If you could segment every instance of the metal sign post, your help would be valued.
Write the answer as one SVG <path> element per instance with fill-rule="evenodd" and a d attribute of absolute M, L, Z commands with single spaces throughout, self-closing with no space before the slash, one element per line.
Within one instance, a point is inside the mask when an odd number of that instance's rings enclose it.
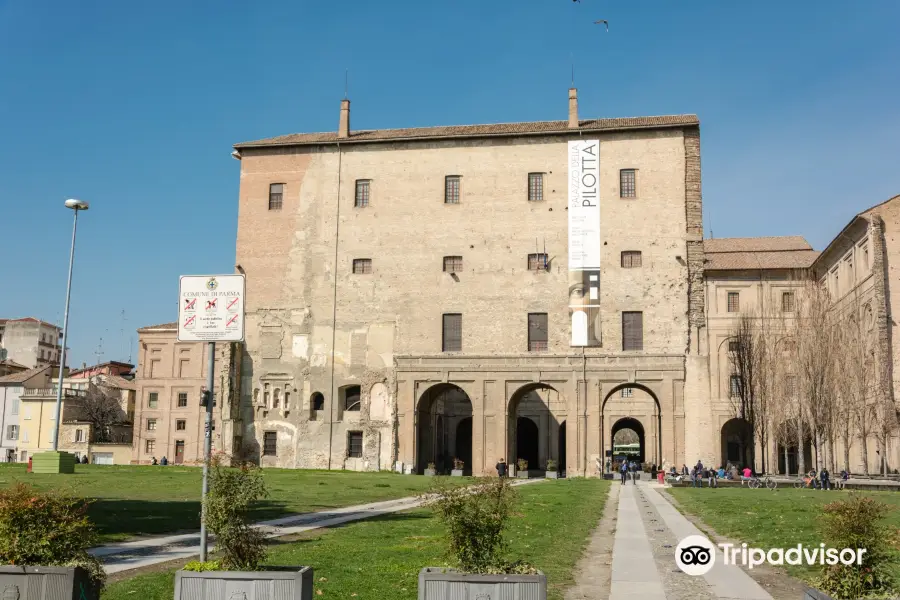
<path fill-rule="evenodd" d="M 179 304 L 178 341 L 201 341 L 207 343 L 208 359 L 206 385 L 202 400 L 205 407 L 205 429 L 203 475 L 202 483 L 201 536 L 200 560 L 205 563 L 208 553 L 206 514 L 206 499 L 209 489 L 209 467 L 212 449 L 212 427 L 213 423 L 215 348 L 216 341 L 241 342 L 244 338 L 244 313 L 245 279 L 243 275 L 222 275 L 218 276 L 181 276 L 179 284 Z"/>

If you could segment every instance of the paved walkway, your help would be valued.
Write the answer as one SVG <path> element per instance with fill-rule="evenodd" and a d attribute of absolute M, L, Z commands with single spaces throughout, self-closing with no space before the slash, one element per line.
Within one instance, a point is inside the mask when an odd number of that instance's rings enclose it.
<path fill-rule="evenodd" d="M 200 532 L 148 538 L 93 548 L 89 552 L 100 559 L 106 572 L 112 574 L 175 560 L 184 560 L 200 555 Z M 269 539 L 337 525 L 345 523 L 412 509 L 420 506 L 424 502 L 418 497 L 407 497 L 398 499 L 285 517 L 258 523 L 254 526 L 262 529 Z M 513 482 L 516 486 L 544 481 L 535 479 Z M 213 550 L 211 537 L 209 551 Z"/>
<path fill-rule="evenodd" d="M 722 564 L 721 554 L 711 571 L 702 576 L 691 576 L 682 572 L 675 563 L 675 548 L 680 540 L 690 535 L 705 535 L 680 513 L 656 490 L 660 487 L 657 483 L 640 482 L 622 485 L 617 483 L 610 500 L 617 502 L 611 565 L 608 552 L 602 552 L 603 540 L 608 541 L 614 530 L 604 520 L 594 533 L 582 562 L 593 561 L 593 569 L 579 569 L 576 584 L 567 596 L 567 600 L 578 600 L 582 598 L 620 600 L 635 598 L 650 600 L 773 600 L 771 596 L 740 567 Z M 608 577 L 598 576 L 604 570 L 608 571 Z"/>

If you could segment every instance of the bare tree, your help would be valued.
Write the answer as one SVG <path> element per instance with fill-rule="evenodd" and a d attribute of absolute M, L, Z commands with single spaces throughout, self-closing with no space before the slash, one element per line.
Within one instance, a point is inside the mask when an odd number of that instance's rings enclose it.
<path fill-rule="evenodd" d="M 126 423 L 127 416 L 122 404 L 121 390 L 91 382 L 85 394 L 74 401 L 70 401 L 72 408 L 71 418 L 91 423 L 93 432 L 93 443 L 103 443 L 119 441 L 114 430 L 116 426 Z"/>
<path fill-rule="evenodd" d="M 760 417 L 757 400 L 758 384 L 757 380 L 759 360 L 758 337 L 756 319 L 749 314 L 744 313 L 740 316 L 729 337 L 728 355 L 731 366 L 731 376 L 729 394 L 735 418 L 743 420 L 747 426 L 739 428 L 740 452 L 743 461 L 746 452 L 749 448 L 751 465 L 755 466 L 756 419 Z"/>
<path fill-rule="evenodd" d="M 816 454 L 816 469 L 820 470 L 826 463 L 826 452 L 834 436 L 835 387 L 834 380 L 836 361 L 834 356 L 836 339 L 835 317 L 831 310 L 830 295 L 819 282 L 806 282 L 800 302 L 796 326 L 796 357 L 802 404 L 798 430 L 798 451 L 802 456 L 804 420 L 811 432 Z"/>

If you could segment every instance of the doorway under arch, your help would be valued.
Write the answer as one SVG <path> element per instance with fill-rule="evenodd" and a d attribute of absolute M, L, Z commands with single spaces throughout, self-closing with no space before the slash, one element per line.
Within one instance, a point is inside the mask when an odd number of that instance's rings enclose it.
<path fill-rule="evenodd" d="M 559 425 L 558 444 L 558 472 L 565 476 L 566 470 L 566 422 L 564 421 Z"/>
<path fill-rule="evenodd" d="M 454 450 L 454 457 L 463 461 L 464 465 L 463 471 L 465 475 L 470 475 L 472 471 L 472 447 L 473 435 L 472 431 L 473 423 L 472 417 L 465 417 L 457 423 Z"/>
<path fill-rule="evenodd" d="M 635 421 L 641 428 L 641 444 L 639 450 L 642 454 L 642 461 L 663 465 L 662 416 L 661 404 L 655 392 L 643 384 L 627 382 L 614 386 L 605 396 L 601 405 L 600 425 L 602 444 L 602 456 L 606 459 L 613 455 L 613 445 L 614 427 L 626 418 Z M 665 457 L 671 462 L 674 458 Z"/>
<path fill-rule="evenodd" d="M 644 427 L 638 420 L 632 417 L 626 417 L 618 420 L 614 423 L 611 431 L 612 437 L 612 448 L 614 458 L 618 459 L 624 455 L 627 460 L 634 460 L 640 463 L 646 462 L 646 444 Z"/>
<path fill-rule="evenodd" d="M 559 424 L 566 416 L 566 404 L 563 396 L 553 387 L 545 383 L 532 383 L 522 386 L 511 395 L 508 406 L 507 437 L 508 441 L 507 452 L 510 465 L 515 465 L 520 458 L 529 461 L 528 470 L 537 470 L 545 468 L 547 460 L 556 460 L 558 465 L 561 459 L 558 436 L 562 430 Z"/>
<path fill-rule="evenodd" d="M 785 475 L 795 475 L 799 473 L 799 455 L 797 445 L 797 430 L 795 421 L 791 419 L 781 423 L 774 431 L 781 441 L 776 443 L 777 461 L 777 473 Z M 807 472 L 814 467 L 813 459 L 814 455 L 811 436 L 807 430 L 803 446 L 804 470 Z M 781 443 L 788 440 L 787 444 Z"/>
<path fill-rule="evenodd" d="M 721 465 L 725 467 L 729 464 L 742 468 L 748 466 L 754 469 L 753 434 L 751 423 L 742 418 L 733 418 L 724 423 L 721 430 Z"/>
<path fill-rule="evenodd" d="M 446 473 L 453 467 L 452 458 L 458 457 L 467 462 L 467 467 L 471 469 L 472 445 L 472 403 L 464 390 L 455 384 L 441 383 L 427 388 L 419 399 L 416 414 L 416 471 L 421 474 L 433 462 L 438 473 Z M 468 459 L 458 456 L 462 452 Z M 468 419 L 468 426 L 462 423 Z"/>
<path fill-rule="evenodd" d="M 537 424 L 531 419 L 527 417 L 517 417 L 516 428 L 516 461 L 523 459 L 527 461 L 529 470 L 537 470 L 539 467 L 539 430 Z"/>

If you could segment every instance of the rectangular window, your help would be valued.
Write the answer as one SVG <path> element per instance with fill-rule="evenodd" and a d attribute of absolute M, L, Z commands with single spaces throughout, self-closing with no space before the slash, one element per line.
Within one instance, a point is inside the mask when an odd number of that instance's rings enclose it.
<path fill-rule="evenodd" d="M 624 351 L 639 351 L 643 349 L 643 335 L 642 312 L 636 311 L 622 312 L 622 342 Z"/>
<path fill-rule="evenodd" d="M 620 172 L 620 198 L 636 198 L 636 169 L 622 169 Z"/>
<path fill-rule="evenodd" d="M 739 375 L 731 375 L 730 380 L 730 396 L 736 398 L 741 396 L 741 379 Z"/>
<path fill-rule="evenodd" d="M 444 256 L 443 259 L 443 271 L 450 273 L 461 273 L 463 270 L 463 261 L 462 256 Z"/>
<path fill-rule="evenodd" d="M 534 202 L 539 201 L 543 201 L 543 173 L 530 173 L 528 176 L 528 200 Z"/>
<path fill-rule="evenodd" d="M 442 351 L 447 352 L 458 352 L 462 350 L 462 334 L 461 330 L 462 324 L 462 315 L 457 313 L 455 314 L 443 314 L 442 341 Z"/>
<path fill-rule="evenodd" d="M 739 292 L 728 292 L 727 297 L 727 312 L 740 312 Z"/>
<path fill-rule="evenodd" d="M 372 259 L 366 258 L 361 259 L 353 259 L 352 270 L 353 274 L 372 274 Z"/>
<path fill-rule="evenodd" d="M 18 440 L 19 434 L 19 426 L 15 425 L 9 425 L 7 428 L 7 440 Z"/>
<path fill-rule="evenodd" d="M 156 409 L 158 406 L 158 392 L 150 392 L 148 396 L 148 408 L 152 409 Z"/>
<path fill-rule="evenodd" d="M 621 268 L 637 268 L 642 266 L 642 255 L 641 251 L 623 251 L 621 254 Z"/>
<path fill-rule="evenodd" d="M 735 353 L 739 351 L 740 345 L 739 341 L 735 340 L 730 340 L 728 343 L 728 351 L 731 353 Z"/>
<path fill-rule="evenodd" d="M 76 429 L 75 434 L 75 442 L 84 442 L 84 430 L 80 429 Z"/>
<path fill-rule="evenodd" d="M 370 190 L 370 180 L 356 180 L 354 207 L 365 207 L 369 206 Z"/>
<path fill-rule="evenodd" d="M 361 458 L 363 454 L 363 433 L 360 431 L 350 431 L 348 434 L 348 457 L 355 458 Z"/>
<path fill-rule="evenodd" d="M 155 450 L 155 440 L 150 439 L 145 441 L 145 451 L 147 454 L 151 454 L 156 451 Z"/>
<path fill-rule="evenodd" d="M 147 430 L 150 431 L 156 430 L 157 419 L 147 419 Z"/>
<path fill-rule="evenodd" d="M 343 389 L 344 401 L 344 410 L 349 411 L 356 412 L 360 411 L 361 403 L 361 386 L 355 385 L 357 386 L 349 386 Z"/>
<path fill-rule="evenodd" d="M 870 267 L 869 255 L 868 239 L 864 239 L 858 246 L 862 257 L 862 264 L 867 273 Z"/>
<path fill-rule="evenodd" d="M 528 350 L 533 352 L 542 351 L 547 351 L 548 347 L 548 317 L 547 313 L 528 313 Z"/>
<path fill-rule="evenodd" d="M 186 420 L 176 420 L 176 428 L 175 426 L 176 431 L 182 431 L 186 430 Z"/>
<path fill-rule="evenodd" d="M 188 398 L 188 394 L 185 392 L 179 392 L 177 398 L 177 408 L 183 408 L 187 407 Z"/>
<path fill-rule="evenodd" d="M 620 396 L 623 398 L 629 398 L 633 397 L 633 388 L 623 388 L 621 391 Z"/>
<path fill-rule="evenodd" d="M 460 204 L 460 176 L 457 175 L 445 176 L 445 195 L 444 204 Z"/>
<path fill-rule="evenodd" d="M 264 433 L 263 456 L 277 456 L 277 432 L 272 431 L 268 431 Z"/>
<path fill-rule="evenodd" d="M 12 399 L 11 410 L 11 415 L 18 415 L 19 413 L 19 400 L 18 398 L 14 398 Z"/>
<path fill-rule="evenodd" d="M 548 255 L 545 253 L 534 253 L 528 255 L 528 270 L 535 271 L 539 271 L 548 270 Z"/>
<path fill-rule="evenodd" d="M 283 205 L 283 194 L 284 184 L 278 183 L 274 184 L 270 184 L 269 197 L 269 201 L 268 206 L 269 210 L 281 210 Z"/>
<path fill-rule="evenodd" d="M 782 312 L 790 313 L 795 311 L 794 304 L 795 297 L 794 292 L 782 292 Z"/>

